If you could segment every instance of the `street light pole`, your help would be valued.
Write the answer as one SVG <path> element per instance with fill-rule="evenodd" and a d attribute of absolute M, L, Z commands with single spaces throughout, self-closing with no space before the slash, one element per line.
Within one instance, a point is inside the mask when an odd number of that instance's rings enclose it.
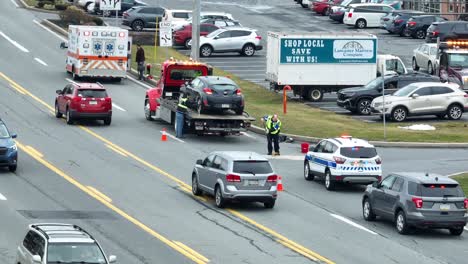
<path fill-rule="evenodd" d="M 199 52 L 200 24 L 200 18 L 201 0 L 194 0 L 194 4 L 192 16 L 192 37 L 191 54 L 191 58 L 196 61 L 200 60 L 199 59 Z"/>

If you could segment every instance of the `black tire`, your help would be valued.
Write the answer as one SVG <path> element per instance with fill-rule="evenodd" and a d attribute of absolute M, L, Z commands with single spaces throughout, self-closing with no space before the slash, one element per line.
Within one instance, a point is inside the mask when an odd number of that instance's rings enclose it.
<path fill-rule="evenodd" d="M 406 27 L 401 31 L 400 36 L 405 37 L 409 37 L 411 36 L 411 32 Z"/>
<path fill-rule="evenodd" d="M 370 115 L 371 113 L 371 100 L 367 98 L 362 98 L 364 99 L 360 99 L 357 104 L 357 112 L 361 115 Z"/>
<path fill-rule="evenodd" d="M 464 229 L 463 227 L 458 227 L 456 228 L 450 228 L 449 231 L 451 235 L 455 236 L 459 236 L 463 233 Z"/>
<path fill-rule="evenodd" d="M 226 202 L 223 196 L 222 197 L 222 192 L 220 187 L 218 184 L 215 188 L 215 203 L 218 208 L 224 208 L 226 204 Z"/>
<path fill-rule="evenodd" d="M 66 113 L 66 122 L 68 125 L 72 125 L 74 122 L 73 117 L 72 117 L 70 112 L 67 106 Z"/>
<path fill-rule="evenodd" d="M 213 48 L 209 45 L 204 45 L 200 47 L 200 56 L 203 57 L 207 57 L 211 56 L 213 52 Z"/>
<path fill-rule="evenodd" d="M 236 115 L 242 115 L 244 111 L 244 109 L 242 108 L 237 109 L 235 111 Z"/>
<path fill-rule="evenodd" d="M 58 107 L 58 103 L 56 101 L 55 106 L 55 117 L 58 118 L 62 118 L 63 114 L 61 113 L 60 112 Z"/>
<path fill-rule="evenodd" d="M 139 20 L 134 20 L 131 25 L 131 28 L 135 31 L 142 31 L 144 28 L 144 23 L 143 21 L 138 19 Z"/>
<path fill-rule="evenodd" d="M 416 37 L 414 38 L 420 39 L 424 39 L 426 36 L 426 31 L 421 29 L 417 30 L 414 36 Z"/>
<path fill-rule="evenodd" d="M 117 77 L 113 79 L 115 80 L 114 81 L 119 83 L 123 80 L 122 79 L 121 77 Z"/>
<path fill-rule="evenodd" d="M 325 173 L 325 186 L 328 191 L 332 191 L 335 190 L 336 186 L 336 182 L 333 180 L 332 179 L 331 175 L 330 170 L 327 169 Z"/>
<path fill-rule="evenodd" d="M 112 117 L 110 116 L 108 117 L 104 119 L 103 118 L 104 125 L 109 126 L 110 125 L 112 121 Z"/>
<path fill-rule="evenodd" d="M 456 104 L 453 104 L 449 106 L 447 110 L 447 115 L 448 119 L 453 120 L 458 120 L 462 117 L 463 113 L 463 109 L 460 105 Z"/>
<path fill-rule="evenodd" d="M 9 171 L 11 172 L 15 172 L 17 169 L 17 165 L 11 165 L 9 166 L 8 167 Z"/>
<path fill-rule="evenodd" d="M 430 75 L 434 75 L 435 71 L 434 72 L 434 68 L 431 62 L 428 63 L 428 67 L 427 70 L 428 68 L 428 72 Z"/>
<path fill-rule="evenodd" d="M 416 58 L 414 57 L 413 56 L 412 63 L 412 69 L 415 71 L 419 71 L 420 68 L 417 64 Z"/>
<path fill-rule="evenodd" d="M 74 68 L 72 70 L 72 79 L 75 80 L 79 80 L 80 76 L 79 75 L 75 73 Z"/>
<path fill-rule="evenodd" d="M 184 45 L 186 49 L 191 49 L 191 45 L 190 47 L 189 43 L 191 40 L 191 38 L 189 38 L 185 40 Z"/>
<path fill-rule="evenodd" d="M 367 27 L 367 22 L 363 19 L 358 19 L 355 24 L 355 27 L 359 29 L 362 29 Z"/>
<path fill-rule="evenodd" d="M 313 102 L 318 102 L 322 100 L 323 98 L 323 91 L 319 88 L 309 88 L 306 92 L 306 99 L 307 99 Z"/>
<path fill-rule="evenodd" d="M 203 193 L 202 192 L 199 187 L 198 180 L 195 173 L 194 175 L 193 173 L 192 178 L 192 191 L 193 195 L 198 196 L 199 196 Z"/>
<path fill-rule="evenodd" d="M 270 200 L 272 201 L 264 202 L 264 207 L 268 209 L 270 209 L 274 208 L 276 200 Z"/>
<path fill-rule="evenodd" d="M 273 82 L 270 82 L 269 85 L 270 90 L 275 91 L 280 90 L 277 88 L 279 88 L 277 83 Z"/>
<path fill-rule="evenodd" d="M 401 122 L 405 121 L 408 115 L 408 112 L 406 108 L 399 106 L 392 110 L 391 115 L 392 120 L 393 120 L 397 122 Z"/>
<path fill-rule="evenodd" d="M 329 9 L 328 7 L 324 9 L 322 13 L 323 16 L 329 16 L 330 14 L 330 7 Z"/>
<path fill-rule="evenodd" d="M 310 181 L 314 180 L 315 176 L 310 172 L 310 166 L 308 162 L 306 160 L 304 163 L 304 176 L 305 180 Z"/>
<path fill-rule="evenodd" d="M 242 51 L 242 55 L 250 57 L 254 55 L 255 53 L 255 46 L 252 44 L 247 44 L 243 46 Z"/>
<path fill-rule="evenodd" d="M 410 228 L 409 227 L 406 221 L 406 217 L 405 213 L 401 210 L 399 210 L 395 218 L 395 226 L 397 230 L 397 232 L 403 235 L 406 234 L 408 234 Z"/>
<path fill-rule="evenodd" d="M 362 205 L 363 207 L 363 218 L 367 221 L 373 221 L 377 218 L 376 217 L 375 213 L 374 213 L 370 202 L 368 198 L 365 198 Z"/>
<path fill-rule="evenodd" d="M 148 98 L 145 99 L 145 104 L 144 108 L 145 116 L 146 120 L 151 121 L 155 120 L 151 117 L 155 114 L 153 110 L 152 112 L 150 109 L 150 106 Z"/>
<path fill-rule="evenodd" d="M 307 8 L 308 6 L 304 4 L 301 3 L 302 8 Z"/>

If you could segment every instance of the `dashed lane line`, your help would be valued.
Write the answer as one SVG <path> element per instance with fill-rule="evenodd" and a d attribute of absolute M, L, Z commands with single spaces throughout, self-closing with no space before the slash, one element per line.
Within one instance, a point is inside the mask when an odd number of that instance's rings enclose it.
<path fill-rule="evenodd" d="M 0 32 L 0 36 L 1 36 L 11 43 L 13 45 L 19 49 L 20 50 L 26 53 L 30 53 L 28 52 L 30 51 L 23 46 L 14 40 L 12 39 L 4 33 L 1 30 Z"/>

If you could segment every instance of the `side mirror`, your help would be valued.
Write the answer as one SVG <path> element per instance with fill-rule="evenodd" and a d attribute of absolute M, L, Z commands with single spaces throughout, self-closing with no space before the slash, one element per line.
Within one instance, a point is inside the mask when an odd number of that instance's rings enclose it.
<path fill-rule="evenodd" d="M 411 97 L 414 99 L 418 98 L 419 96 L 419 95 L 415 93 L 414 95 L 413 93 Z"/>
<path fill-rule="evenodd" d="M 63 94 L 62 90 L 56 90 L 56 94 L 60 94 L 59 95 Z"/>
<path fill-rule="evenodd" d="M 33 262 L 36 263 L 41 263 L 42 261 L 41 257 L 38 255 L 34 255 L 32 258 Z"/>
<path fill-rule="evenodd" d="M 68 48 L 68 43 L 66 42 L 61 42 L 60 47 L 62 49 Z"/>
<path fill-rule="evenodd" d="M 11 138 L 14 138 L 12 139 L 17 138 L 17 134 L 13 133 L 15 134 L 11 134 Z"/>
<path fill-rule="evenodd" d="M 197 166 L 198 165 L 203 165 L 203 160 L 199 159 L 196 161 Z"/>
<path fill-rule="evenodd" d="M 115 263 L 117 261 L 117 257 L 114 255 L 110 255 L 109 258 L 109 263 Z"/>

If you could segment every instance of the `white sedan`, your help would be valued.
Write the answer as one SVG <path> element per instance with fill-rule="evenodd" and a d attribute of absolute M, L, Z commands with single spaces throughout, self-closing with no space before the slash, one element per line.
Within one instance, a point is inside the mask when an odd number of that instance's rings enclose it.
<path fill-rule="evenodd" d="M 432 75 L 433 74 L 435 73 L 435 66 L 437 63 L 437 44 L 435 43 L 425 43 L 420 45 L 413 51 L 412 66 L 413 70 L 418 71 L 419 71 L 420 68 L 427 69 L 428 73 Z"/>

